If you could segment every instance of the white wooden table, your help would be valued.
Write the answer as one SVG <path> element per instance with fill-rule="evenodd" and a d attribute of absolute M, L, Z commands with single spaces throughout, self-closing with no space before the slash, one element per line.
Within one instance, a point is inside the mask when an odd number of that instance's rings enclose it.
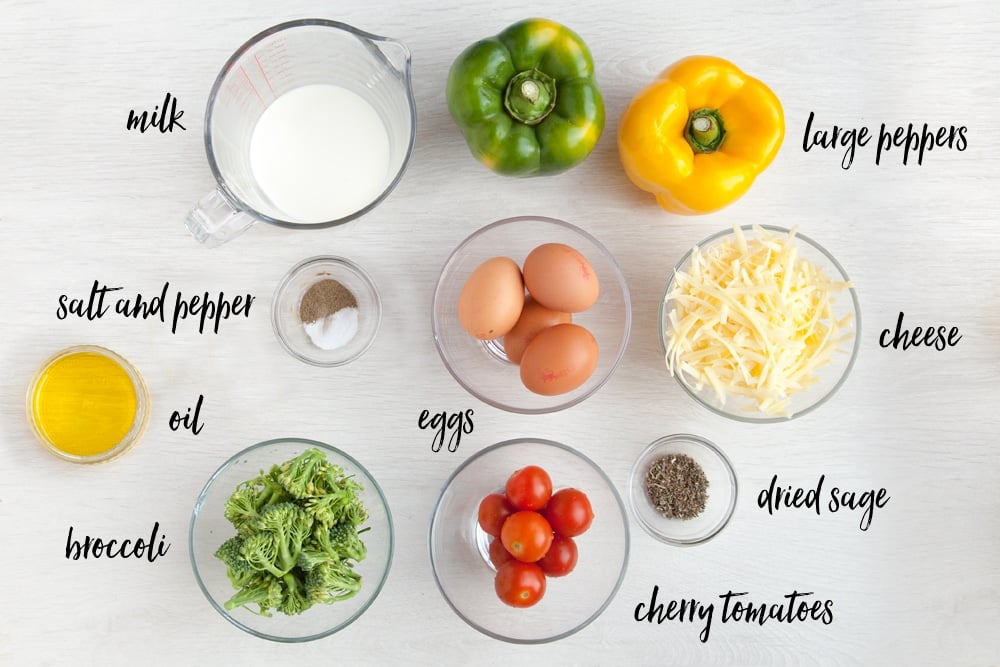
<path fill-rule="evenodd" d="M 992 2 L 743 3 L 721 0 L 703 8 L 657 2 L 449 3 L 283 2 L 66 3 L 6 0 L 0 3 L 0 313 L 0 389 L 0 664 L 469 664 L 997 665 L 1000 657 L 1000 496 L 997 492 L 1000 337 L 999 125 L 1000 13 Z M 698 433 L 719 444 L 735 463 L 742 489 L 734 518 L 722 535 L 702 546 L 678 550 L 655 541 L 632 522 L 630 569 L 616 598 L 597 621 L 563 641 L 532 647 L 512 646 L 480 635 L 453 614 L 433 584 L 426 541 L 431 509 L 445 479 L 466 458 L 488 444 L 518 436 L 543 436 L 576 446 L 602 466 L 624 495 L 630 465 L 649 441 L 676 431 Z M 248 37 L 269 25 L 304 16 L 328 17 L 403 40 L 412 51 L 419 128 L 410 166 L 396 192 L 365 218 L 329 231 L 295 232 L 260 225 L 219 250 L 200 248 L 183 228 L 186 211 L 212 184 L 201 137 L 205 98 L 221 63 Z M 203 599 L 188 564 L 186 531 L 194 499 L 208 476 L 231 454 L 262 439 L 295 435 L 341 445 L 365 463 L 385 489 L 395 518 L 397 550 L 387 585 L 371 609 L 348 630 L 320 641 L 291 647 L 255 639 L 226 623 Z M 671 266 L 688 247 L 713 232 L 747 221 L 797 225 L 837 255 L 859 288 L 864 326 L 858 364 L 841 392 L 820 410 L 789 423 L 753 426 L 721 419 L 690 401 L 663 368 L 656 331 L 656 308 Z M 544 416 L 518 416 L 482 405 L 452 380 L 435 351 L 429 328 L 432 289 L 446 256 L 465 236 L 490 221 L 527 212 L 559 217 L 589 229 L 618 257 L 633 292 L 633 335 L 618 373 L 596 395 L 572 409 Z M 691 219 L 669 216 L 627 181 L 618 162 L 614 129 L 625 105 L 663 66 L 691 53 L 721 54 L 767 82 L 783 100 L 789 132 L 779 157 L 743 200 L 715 215 Z M 589 160 L 563 176 L 527 180 L 503 179 L 474 163 L 447 112 L 443 95 L 447 68 L 465 45 L 532 14 L 550 17 L 574 28 L 591 45 L 607 106 L 608 127 Z M 36 445 L 25 418 L 24 392 L 39 363 L 63 346 L 102 344 L 133 360 L 151 386 L 152 425 L 135 451 L 107 466 L 79 467 L 58 460 Z M 332 370 L 306 366 L 287 355 L 273 337 L 268 315 L 273 287 L 291 265 L 319 252 L 347 256 L 369 270 L 384 296 L 384 321 L 373 348 L 355 364 Z M 95 279 L 126 291 L 245 292 L 258 297 L 249 319 L 227 321 L 217 336 L 182 325 L 175 335 L 157 321 L 56 319 L 59 295 L 85 296 Z M 715 623 L 705 644 L 695 623 L 636 623 L 633 612 L 656 585 L 663 598 L 714 601 L 730 590 L 757 602 L 777 602 L 796 590 L 833 603 L 834 623 Z M 918 166 L 891 152 L 875 167 L 873 145 L 860 149 L 849 171 L 841 168 L 842 150 L 802 150 L 803 131 L 811 110 L 817 127 L 967 126 L 968 150 L 934 150 Z M 755 499 L 774 474 L 785 484 L 885 489 L 892 498 L 862 533 L 856 513 L 763 512 Z M 146 535 L 156 521 L 172 546 L 157 562 L 64 559 L 66 531 L 117 537 Z M 877 338 L 903 311 L 909 324 L 958 326 L 962 342 L 946 351 L 882 349 Z M 421 410 L 475 410 L 475 427 L 455 453 L 431 452 L 431 433 L 416 426 Z M 168 134 L 125 132 L 127 112 L 159 104 L 167 91 L 177 98 L 187 130 Z M 170 413 L 192 406 L 203 395 L 201 435 L 168 429 Z"/>

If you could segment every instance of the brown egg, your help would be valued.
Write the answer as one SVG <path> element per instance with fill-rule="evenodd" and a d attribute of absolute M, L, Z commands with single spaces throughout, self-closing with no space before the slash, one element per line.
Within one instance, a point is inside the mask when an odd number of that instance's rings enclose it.
<path fill-rule="evenodd" d="M 506 355 L 510 361 L 519 365 L 525 349 L 529 343 L 541 330 L 558 324 L 572 322 L 571 314 L 552 310 L 540 304 L 529 295 L 524 301 L 523 308 L 515 326 L 503 337 L 503 345 Z"/>
<path fill-rule="evenodd" d="M 597 300 L 599 295 L 599 283 L 597 275 L 585 257 L 575 249 L 567 245 L 558 243 L 549 243 L 537 247 L 529 253 L 524 262 L 523 273 L 524 282 L 530 294 L 540 303 L 553 310 L 572 313 L 584 311 L 591 307 Z"/>
<path fill-rule="evenodd" d="M 524 351 L 520 366 L 520 377 L 525 387 L 536 394 L 553 395 L 569 392 L 583 384 L 595 370 L 598 362 L 598 345 L 596 339 L 585 327 L 572 323 L 563 323 L 544 329 L 533 338 Z"/>
<path fill-rule="evenodd" d="M 487 260 L 478 266 L 467 279 L 459 296 L 457 312 L 460 323 L 467 333 L 481 340 L 497 339 L 506 334 L 516 323 L 520 314 L 525 296 L 521 273 L 516 261 L 506 257 L 496 257 Z"/>

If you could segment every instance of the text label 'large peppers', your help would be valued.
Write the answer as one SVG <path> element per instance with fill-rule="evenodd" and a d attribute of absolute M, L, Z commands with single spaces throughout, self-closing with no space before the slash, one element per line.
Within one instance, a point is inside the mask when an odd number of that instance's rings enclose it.
<path fill-rule="evenodd" d="M 527 176 L 554 174 L 576 165 L 589 155 L 601 135 L 605 120 L 603 100 L 594 78 L 594 67 L 589 49 L 577 34 L 556 22 L 543 19 L 528 19 L 512 25 L 496 36 L 476 42 L 459 55 L 449 73 L 446 92 L 449 110 L 475 157 L 495 171 L 506 175 Z"/>
<path fill-rule="evenodd" d="M 653 193 L 662 207 L 671 212 L 688 215 L 707 213 L 723 208 L 743 195 L 757 176 L 772 162 L 782 143 L 785 128 L 783 111 L 779 100 L 765 84 L 747 75 L 730 62 L 717 57 L 693 56 L 680 61 L 664 70 L 654 82 L 635 96 L 620 121 L 618 141 L 620 157 L 628 177 L 641 189 Z"/>

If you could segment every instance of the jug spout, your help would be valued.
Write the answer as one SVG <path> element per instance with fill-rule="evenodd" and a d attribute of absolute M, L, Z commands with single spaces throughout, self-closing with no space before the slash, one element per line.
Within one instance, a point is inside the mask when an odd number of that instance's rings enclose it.
<path fill-rule="evenodd" d="M 373 41 L 374 45 L 382 54 L 393 68 L 405 77 L 409 76 L 411 57 L 410 51 L 402 42 L 389 38 L 384 37 Z"/>

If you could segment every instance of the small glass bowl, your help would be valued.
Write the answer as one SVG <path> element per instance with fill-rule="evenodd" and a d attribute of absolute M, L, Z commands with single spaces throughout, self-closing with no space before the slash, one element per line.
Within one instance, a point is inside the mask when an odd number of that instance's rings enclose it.
<path fill-rule="evenodd" d="M 660 541 L 679 546 L 689 546 L 703 543 L 718 534 L 728 523 L 734 511 L 738 492 L 737 478 L 731 462 L 717 446 L 705 439 L 695 435 L 677 434 L 663 437 L 653 442 L 640 454 L 631 471 L 629 481 L 629 497 L 633 513 L 640 524 L 648 533 Z M 650 466 L 657 459 L 671 454 L 684 454 L 695 460 L 702 468 L 708 481 L 706 506 L 703 512 L 696 517 L 684 520 L 667 518 L 657 511 L 648 497 L 645 486 L 645 478 Z"/>
<path fill-rule="evenodd" d="M 831 301 L 833 317 L 839 319 L 851 314 L 851 325 L 842 333 L 854 335 L 849 348 L 835 351 L 829 363 L 815 371 L 818 381 L 808 389 L 790 394 L 787 414 L 768 414 L 758 409 L 754 402 L 732 396 L 723 404 L 709 384 L 698 388 L 690 377 L 679 371 L 675 372 L 675 378 L 684 391 L 703 406 L 715 413 L 738 421 L 754 423 L 784 422 L 808 413 L 825 403 L 845 382 L 855 363 L 860 346 L 861 311 L 856 291 L 853 286 L 834 295 Z M 810 238 L 796 231 L 794 238 L 800 258 L 807 261 L 833 281 L 851 282 L 846 271 L 830 253 Z M 665 356 L 670 330 L 671 303 L 667 298 L 673 289 L 676 273 L 688 271 L 694 249 L 687 252 L 676 265 L 666 286 L 659 308 L 659 334 L 662 352 Z M 755 226 L 771 233 L 786 237 L 791 230 L 783 227 L 767 225 L 745 225 L 740 228 L 747 239 L 756 238 Z M 731 228 L 708 237 L 696 246 L 703 250 L 735 234 Z"/>
<path fill-rule="evenodd" d="M 272 301 L 271 316 L 275 334 L 282 346 L 294 357 L 306 363 L 318 366 L 331 367 L 347 364 L 361 356 L 373 343 L 381 322 L 381 301 L 377 289 L 368 274 L 359 266 L 347 259 L 335 256 L 317 256 L 302 261 L 291 268 L 278 285 Z M 358 330 L 351 340 L 336 349 L 326 350 L 314 344 L 307 333 L 299 315 L 299 310 L 302 298 L 312 285 L 327 278 L 338 281 L 352 293 L 357 301 L 358 317 Z"/>
<path fill-rule="evenodd" d="M 517 644 L 536 644 L 554 641 L 572 635 L 596 619 L 609 605 L 623 581 L 628 561 L 630 538 L 626 511 L 613 483 L 593 461 L 568 446 L 550 440 L 522 438 L 493 444 L 470 457 L 448 479 L 437 501 L 430 524 L 429 547 L 433 575 L 444 598 L 460 618 L 475 629 L 491 637 Z M 477 509 L 484 496 L 502 489 L 512 472 L 526 465 L 539 465 L 549 473 L 555 490 L 572 486 L 588 495 L 595 516 L 587 531 L 575 538 L 579 552 L 576 568 L 566 576 L 547 578 L 546 591 L 539 603 L 527 608 L 513 608 L 500 601 L 494 590 L 495 570 L 488 557 L 489 537 L 479 526 Z"/>
<path fill-rule="evenodd" d="M 629 289 L 621 269 L 609 251 L 592 235 L 564 221 L 540 216 L 522 216 L 497 221 L 478 230 L 464 240 L 450 255 L 441 272 L 433 298 L 432 325 L 435 344 L 445 366 L 458 383 L 477 398 L 492 406 L 515 413 L 538 414 L 558 411 L 579 403 L 597 391 L 612 375 L 624 355 L 631 327 L 631 305 Z M 572 391 L 552 396 L 539 395 L 525 388 L 520 379 L 519 366 L 510 362 L 505 355 L 501 339 L 485 341 L 475 339 L 462 328 L 457 313 L 459 296 L 467 278 L 484 260 L 506 255 L 522 266 L 525 258 L 533 249 L 544 243 L 562 243 L 573 247 L 588 260 L 600 280 L 600 294 L 597 302 L 587 310 L 573 315 L 573 322 L 586 327 L 596 338 L 599 350 L 598 365 L 587 381 Z"/>
<path fill-rule="evenodd" d="M 90 345 L 79 345 L 63 349 L 45 361 L 36 374 L 27 390 L 26 401 L 26 409 L 29 423 L 37 439 L 51 453 L 67 461 L 84 464 L 107 462 L 119 457 L 128 451 L 140 440 L 148 425 L 150 410 L 150 397 L 148 389 L 142 376 L 130 362 L 111 350 L 100 346 Z M 103 451 L 92 455 L 80 455 L 65 451 L 59 447 L 47 436 L 43 427 L 36 418 L 35 404 L 39 399 L 38 393 L 43 388 L 47 373 L 58 361 L 75 354 L 90 354 L 102 356 L 117 364 L 125 373 L 131 381 L 134 390 L 136 403 L 134 419 L 130 428 L 118 443 Z M 67 401 L 63 409 L 74 409 L 89 413 L 96 409 L 93 397 L 88 395 L 79 395 L 72 405 Z M 89 377 L 93 390 L 99 393 L 101 378 Z"/>
<path fill-rule="evenodd" d="M 195 503 L 189 530 L 189 555 L 198 585 L 214 609 L 233 625 L 257 637 L 277 642 L 300 643 L 318 639 L 342 630 L 360 617 L 372 604 L 384 585 L 390 569 L 394 546 L 394 533 L 391 515 L 383 492 L 369 472 L 351 456 L 329 445 L 308 439 L 284 438 L 258 443 L 231 457 L 210 477 Z M 235 528 L 224 515 L 225 504 L 239 484 L 276 465 L 291 459 L 309 448 L 322 450 L 330 462 L 340 466 L 364 487 L 360 497 L 370 516 L 363 526 L 371 528 L 362 535 L 368 555 L 354 567 L 362 577 L 362 589 L 354 597 L 331 604 L 317 604 L 298 615 L 290 616 L 274 611 L 271 617 L 261 616 L 242 606 L 228 612 L 223 604 L 236 593 L 227 575 L 226 566 L 214 554 L 220 545 L 235 534 Z"/>

